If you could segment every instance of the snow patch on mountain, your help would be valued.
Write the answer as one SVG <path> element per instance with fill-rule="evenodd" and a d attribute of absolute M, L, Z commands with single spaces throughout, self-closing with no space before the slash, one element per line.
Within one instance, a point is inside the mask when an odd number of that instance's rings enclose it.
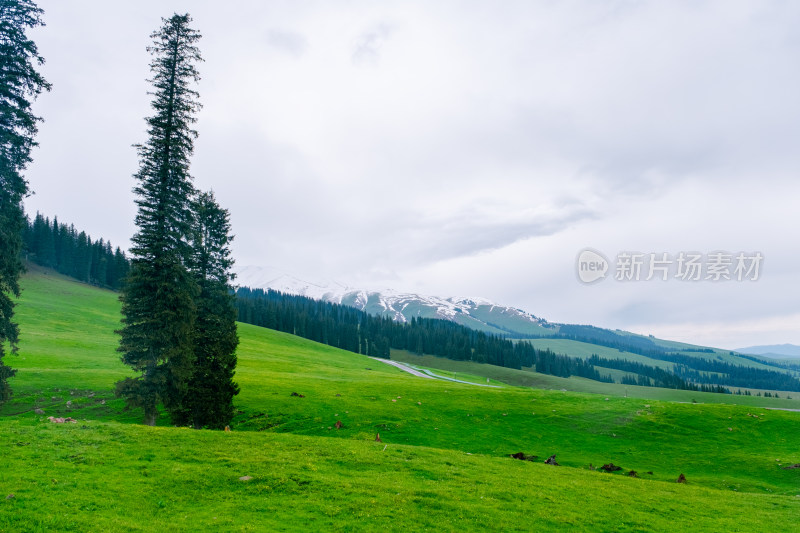
<path fill-rule="evenodd" d="M 543 325 L 547 322 L 523 310 L 499 305 L 487 299 L 478 297 L 458 297 L 444 298 L 397 291 L 392 289 L 374 289 L 358 288 L 333 280 L 319 280 L 311 281 L 299 278 L 273 267 L 245 266 L 236 268 L 237 282 L 240 286 L 273 290 L 339 304 L 349 305 L 368 312 L 388 316 L 399 322 L 406 322 L 414 316 L 439 318 L 464 323 L 469 323 L 471 327 L 495 328 L 498 323 L 510 321 L 517 324 Z"/>

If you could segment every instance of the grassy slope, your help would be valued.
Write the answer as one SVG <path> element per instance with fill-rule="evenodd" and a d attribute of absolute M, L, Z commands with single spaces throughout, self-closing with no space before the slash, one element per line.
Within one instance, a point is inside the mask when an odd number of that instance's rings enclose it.
<path fill-rule="evenodd" d="M 645 356 L 625 351 L 621 352 L 617 349 L 566 339 L 530 339 L 529 342 L 539 349 L 549 348 L 556 353 L 564 354 L 585 359 L 595 354 L 608 359 L 621 359 L 640 363 L 650 366 L 660 367 L 671 371 L 675 363 L 655 359 Z M 785 370 L 764 364 L 759 362 L 733 355 L 726 351 L 714 349 L 714 353 L 708 353 L 692 351 L 688 351 L 684 348 L 690 345 L 668 341 L 654 340 L 659 345 L 675 350 L 683 355 L 713 360 L 743 366 L 775 371 L 785 371 Z M 795 375 L 798 373 L 788 372 Z"/>
<path fill-rule="evenodd" d="M 528 369 L 519 370 L 471 362 L 457 361 L 428 355 L 420 356 L 406 351 L 392 350 L 392 359 L 431 369 L 435 372 L 441 370 L 479 376 L 514 386 L 590 393 L 612 397 L 624 397 L 689 403 L 693 402 L 730 404 L 759 407 L 769 407 L 785 409 L 800 409 L 800 393 L 781 393 L 782 398 L 771 398 L 709 393 L 627 385 L 602 383 L 578 377 L 564 378 L 536 373 Z M 786 399 L 787 394 L 792 399 Z"/>
<path fill-rule="evenodd" d="M 114 351 L 118 306 L 115 295 L 38 273 L 25 279 L 26 292 L 18 312 L 24 335 L 20 357 L 7 361 L 21 371 L 12 382 L 18 397 L 2 410 L 0 441 L 10 466 L 0 472 L 0 493 L 16 493 L 16 498 L 0 501 L 0 530 L 55 529 L 96 530 L 130 528 L 223 526 L 227 529 L 262 529 L 290 523 L 293 529 L 324 528 L 362 528 L 530 529 L 534 519 L 540 527 L 580 524 L 598 529 L 664 530 L 684 526 L 696 529 L 792 530 L 790 518 L 800 512 L 800 470 L 782 470 L 776 465 L 798 462 L 799 413 L 756 410 L 738 406 L 689 405 L 582 394 L 511 388 L 491 389 L 415 378 L 376 361 L 269 330 L 240 325 L 239 414 L 232 434 L 120 424 L 138 415 L 120 413 L 120 401 L 110 399 L 112 383 L 126 374 Z M 610 461 L 652 476 L 640 480 L 588 471 L 586 466 Z M 545 456 L 556 452 L 563 468 L 514 461 L 502 456 L 518 451 Z M 69 426 L 52 426 L 31 411 L 37 405 L 53 415 L 66 414 L 91 421 Z M 682 471 L 691 480 L 687 486 L 670 483 Z M 119 513 L 120 501 L 138 512 Z M 238 482 L 240 475 L 253 475 L 251 483 Z M 609 506 L 608 501 L 627 501 L 625 507 Z M 378 430 L 385 445 L 371 442 Z M 330 429 L 338 419 L 345 424 L 341 430 Z M 289 396 L 295 390 L 306 398 Z"/>
<path fill-rule="evenodd" d="M 791 531 L 800 505 L 791 497 L 723 492 L 690 485 L 670 484 L 573 469 L 417 447 L 271 433 L 237 432 L 225 433 L 92 422 L 65 426 L 10 421 L 3 424 L 4 458 L 13 467 L 0 471 L 0 487 L 16 494 L 13 500 L 0 500 L 0 531 L 44 530 L 75 531 L 216 529 L 246 531 L 283 530 L 297 531 L 362 530 L 511 531 L 589 529 L 600 531 Z M 244 475 L 253 477 L 249 482 L 238 481 Z"/>
<path fill-rule="evenodd" d="M 32 271 L 23 281 L 24 292 L 22 301 L 17 309 L 17 318 L 21 325 L 21 349 L 19 357 L 11 356 L 7 363 L 16 368 L 25 368 L 24 373 L 13 382 L 18 395 L 26 395 L 28 390 L 58 382 L 68 383 L 72 388 L 107 388 L 110 383 L 127 375 L 126 369 L 113 354 L 119 342 L 114 330 L 120 326 L 119 304 L 115 293 L 70 281 L 57 274 L 50 274 L 33 266 Z"/>
<path fill-rule="evenodd" d="M 695 345 L 676 341 L 672 341 L 651 337 L 647 337 L 657 345 L 661 346 L 668 349 L 677 351 L 685 355 L 717 360 L 727 363 L 770 370 L 779 370 L 774 367 L 746 358 L 742 357 L 731 351 L 717 348 Z M 644 336 L 618 330 L 614 331 L 621 335 L 626 335 L 646 338 Z M 711 349 L 714 353 L 706 353 L 694 351 L 699 348 Z"/>
<path fill-rule="evenodd" d="M 575 357 L 586 359 L 595 354 L 601 357 L 612 359 L 621 359 L 671 370 L 675 364 L 668 362 L 654 359 L 641 355 L 629 352 L 621 352 L 617 349 L 566 339 L 531 339 L 529 342 L 535 347 L 539 349 L 549 349 L 556 353 L 569 355 Z"/>

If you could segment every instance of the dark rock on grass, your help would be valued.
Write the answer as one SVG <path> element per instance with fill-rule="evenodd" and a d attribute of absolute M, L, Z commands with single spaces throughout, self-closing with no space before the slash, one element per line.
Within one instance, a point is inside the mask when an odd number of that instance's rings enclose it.
<path fill-rule="evenodd" d="M 652 471 L 648 471 L 648 472 L 645 473 L 649 475 L 654 475 Z"/>
<path fill-rule="evenodd" d="M 294 397 L 298 397 L 302 398 L 306 397 L 302 394 L 300 394 L 296 392 L 292 392 L 290 396 Z"/>
<path fill-rule="evenodd" d="M 636 477 L 638 478 L 637 472 L 633 470 L 632 470 L 627 473 L 627 476 L 632 477 Z"/>
<path fill-rule="evenodd" d="M 545 464 L 547 464 L 555 466 L 560 466 L 559 463 L 556 462 L 556 456 L 555 454 L 551 456 L 545 461 Z"/>
<path fill-rule="evenodd" d="M 538 456 L 534 455 L 527 455 L 522 452 L 517 452 L 519 453 L 511 454 L 510 456 L 515 459 L 526 461 L 534 461 L 538 459 Z"/>
<path fill-rule="evenodd" d="M 608 463 L 599 468 L 607 472 L 612 472 L 622 470 L 622 467 L 615 465 L 612 463 Z"/>
<path fill-rule="evenodd" d="M 682 473 L 681 473 L 676 481 L 678 483 L 686 483 L 687 481 L 685 475 Z"/>
<path fill-rule="evenodd" d="M 792 469 L 800 469 L 800 463 L 798 463 L 796 464 L 784 467 L 782 468 L 787 470 Z"/>

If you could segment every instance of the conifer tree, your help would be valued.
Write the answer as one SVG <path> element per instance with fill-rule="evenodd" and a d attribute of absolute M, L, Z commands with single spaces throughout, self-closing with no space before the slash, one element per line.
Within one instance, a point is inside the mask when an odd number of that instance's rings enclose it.
<path fill-rule="evenodd" d="M 140 164 L 136 177 L 138 184 L 134 189 L 138 211 L 136 219 L 138 230 L 132 239 L 131 266 L 121 297 L 123 315 L 120 346 L 121 360 L 140 375 L 117 382 L 117 393 L 126 398 L 128 406 L 143 408 L 146 424 L 155 425 L 158 404 L 162 402 L 174 421 L 179 418 L 182 404 L 195 359 L 193 336 L 198 291 L 197 284 L 187 267 L 190 251 L 189 241 L 192 221 L 191 202 L 194 192 L 189 171 L 189 160 L 197 133 L 192 128 L 199 107 L 198 94 L 192 87 L 200 79 L 195 65 L 202 60 L 196 44 L 201 35 L 190 27 L 190 15 L 176 15 L 164 20 L 162 27 L 152 35 L 153 45 L 147 49 L 152 55 L 153 115 L 147 119 L 148 137 L 145 143 L 137 146 Z"/>
<path fill-rule="evenodd" d="M 233 416 L 233 398 L 239 391 L 239 387 L 233 381 L 237 360 L 235 351 L 239 341 L 237 336 L 235 294 L 231 283 L 235 276 L 231 271 L 233 261 L 231 257 L 230 246 L 233 237 L 230 233 L 229 213 L 218 205 L 212 192 L 199 194 L 194 204 L 195 219 L 190 267 L 200 291 L 197 301 L 197 315 L 195 326 L 194 346 L 196 359 L 194 370 L 183 405 L 183 418 L 180 422 L 199 428 L 221 429 L 230 423 Z"/>
<path fill-rule="evenodd" d="M 19 332 L 17 324 L 13 321 L 14 299 L 20 295 L 19 277 L 24 268 L 21 260 L 22 238 L 26 223 L 22 202 L 29 192 L 28 185 L 22 173 L 31 161 L 31 149 L 38 144 L 33 140 L 37 132 L 37 124 L 41 119 L 31 112 L 31 102 L 44 90 L 50 90 L 50 85 L 34 68 L 44 63 L 44 59 L 39 55 L 36 44 L 25 35 L 28 29 L 44 25 L 42 19 L 43 11 L 31 0 L 0 0 L 0 405 L 11 396 L 8 380 L 15 372 L 2 362 L 7 347 L 16 353 Z"/>

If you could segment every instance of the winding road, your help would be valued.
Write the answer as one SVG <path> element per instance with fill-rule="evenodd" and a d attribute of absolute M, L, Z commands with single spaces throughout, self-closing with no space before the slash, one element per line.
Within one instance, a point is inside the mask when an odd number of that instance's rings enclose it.
<path fill-rule="evenodd" d="M 419 377 L 431 379 L 435 379 L 433 376 L 427 375 L 420 372 L 401 363 L 395 361 L 372 357 L 368 357 L 371 359 L 382 362 Z"/>
<path fill-rule="evenodd" d="M 370 357 L 368 358 L 385 363 L 418 377 L 442 380 L 478 386 L 494 388 L 500 388 L 499 386 L 465 381 L 438 375 L 428 370 L 419 371 L 403 363 L 385 359 Z"/>

